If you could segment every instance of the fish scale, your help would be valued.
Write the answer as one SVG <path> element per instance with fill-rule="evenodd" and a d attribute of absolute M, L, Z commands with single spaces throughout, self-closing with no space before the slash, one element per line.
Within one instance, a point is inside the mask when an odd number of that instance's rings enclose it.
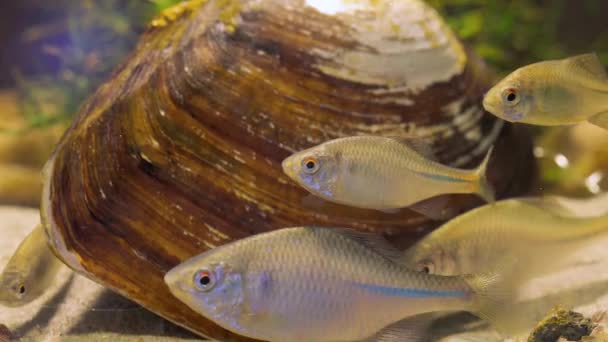
<path fill-rule="evenodd" d="M 225 328 L 246 336 L 270 341 L 301 339 L 309 341 L 344 341 L 361 340 L 382 331 L 386 327 L 407 317 L 438 310 L 459 310 L 480 311 L 485 316 L 493 316 L 484 310 L 494 310 L 500 302 L 502 291 L 496 277 L 474 276 L 443 277 L 414 272 L 399 263 L 400 253 L 394 250 L 379 237 L 344 229 L 330 228 L 298 227 L 283 229 L 240 240 L 195 257 L 174 268 L 165 277 L 165 281 L 174 295 L 193 309 Z M 202 292 L 193 281 L 193 275 L 201 269 L 211 269 L 229 279 L 245 279 L 249 281 L 229 286 L 220 277 L 212 290 Z M 235 296 L 239 297 L 242 292 L 247 299 L 236 311 L 233 306 L 222 308 Z M 265 252 L 268 246 L 272 246 L 271 253 Z M 223 314 L 225 309 L 230 315 Z"/>
<path fill-rule="evenodd" d="M 608 76 L 604 67 L 596 54 L 591 53 L 558 60 L 543 61 L 519 68 L 507 76 L 488 91 L 483 101 L 484 108 L 493 114 L 507 121 L 549 126 L 577 124 L 586 120 L 608 130 Z M 511 100 L 505 94 L 511 94 Z"/>
<path fill-rule="evenodd" d="M 518 264 L 522 265 L 517 277 L 535 276 L 554 269 L 551 265 L 556 265 L 574 252 L 595 240 L 608 237 L 608 215 L 585 217 L 568 215 L 569 211 L 567 207 L 557 206 L 553 203 L 562 197 L 541 198 L 509 199 L 474 209 L 446 223 L 431 233 L 406 252 L 404 259 L 412 268 L 417 269 L 422 266 L 430 266 L 434 274 L 449 275 L 485 272 L 500 264 L 504 258 L 512 257 L 519 259 Z M 604 203 L 608 201 L 607 196 L 599 196 L 592 200 L 580 201 L 589 205 L 594 202 Z"/>
<path fill-rule="evenodd" d="M 21 243 L 0 275 L 0 305 L 12 307 L 19 307 L 27 304 L 35 300 L 45 293 L 52 283 L 59 271 L 62 264 L 48 247 L 45 233 L 42 226 L 38 225 Z"/>
<path fill-rule="evenodd" d="M 420 211 L 422 207 L 412 206 L 422 201 L 442 194 L 455 193 L 477 193 L 489 202 L 494 200 L 493 190 L 484 176 L 491 151 L 489 151 L 483 163 L 476 170 L 465 170 L 452 168 L 434 161 L 429 148 L 419 139 L 402 139 L 374 136 L 356 136 L 336 139 L 294 154 L 283 161 L 283 170 L 293 180 L 312 193 L 326 200 L 355 207 L 387 211 L 408 207 Z M 435 218 L 433 210 L 425 210 L 421 213 Z M 315 165 L 311 170 L 307 170 L 307 165 Z"/>

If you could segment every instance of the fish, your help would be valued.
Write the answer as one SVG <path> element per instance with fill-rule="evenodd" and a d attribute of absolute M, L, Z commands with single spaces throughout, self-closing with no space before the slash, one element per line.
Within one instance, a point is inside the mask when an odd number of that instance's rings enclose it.
<path fill-rule="evenodd" d="M 62 263 L 56 257 L 48 246 L 46 236 L 42 225 L 38 225 L 22 242 L 17 249 L 0 275 L 0 305 L 11 307 L 19 307 L 27 304 L 42 296 L 50 286 L 61 268 Z"/>
<path fill-rule="evenodd" d="M 453 168 L 436 162 L 428 145 L 419 138 L 398 138 L 375 136 L 355 136 L 332 140 L 294 154 L 286 158 L 282 163 L 283 172 L 291 179 L 314 195 L 331 202 L 361 208 L 391 212 L 407 207 L 429 216 L 433 210 L 424 210 L 424 206 L 416 206 L 424 201 L 439 195 L 457 193 L 476 193 L 486 201 L 491 202 L 495 201 L 494 190 L 485 175 L 492 149 L 488 151 L 483 161 L 477 169 L 467 170 Z M 441 203 L 435 207 L 440 208 Z"/>
<path fill-rule="evenodd" d="M 578 200 L 556 196 L 508 199 L 474 209 L 452 219 L 429 234 L 405 251 L 402 262 L 410 269 L 432 275 L 455 276 L 463 274 L 485 274 L 502 268 L 501 276 L 509 279 L 514 286 L 511 290 L 513 302 L 502 321 L 501 332 L 512 336 L 527 332 L 538 322 L 538 308 L 558 305 L 579 304 L 581 293 L 571 294 L 561 293 L 557 296 L 547 296 L 541 301 L 528 303 L 526 287 L 536 279 L 568 268 L 577 263 L 577 253 L 605 241 L 608 236 L 608 194 L 589 200 Z M 604 213 L 597 210 L 590 216 L 584 216 L 580 210 L 586 204 L 593 206 L 603 203 Z M 510 265 L 508 271 L 502 267 L 506 262 Z"/>
<path fill-rule="evenodd" d="M 511 278 L 519 278 L 518 283 L 558 269 L 561 264 L 568 261 L 569 256 L 601 238 L 608 237 L 608 194 L 585 200 L 578 200 L 555 196 L 508 199 L 474 209 L 459 216 L 444 224 L 429 234 L 405 251 L 403 262 L 412 269 L 431 274 L 449 276 L 462 274 L 491 272 L 494 267 L 501 267 L 502 259 L 507 258 L 517 271 Z M 602 203 L 605 209 L 603 213 L 596 211 L 596 215 L 588 216 L 581 215 L 580 208 L 587 206 L 597 206 Z"/>
<path fill-rule="evenodd" d="M 608 130 L 608 74 L 595 53 L 589 53 L 560 60 L 552 60 L 539 62 L 519 68 L 504 78 L 488 91 L 483 100 L 483 105 L 486 110 L 498 117 L 507 121 L 546 126 L 569 125 L 586 121 Z"/>
<path fill-rule="evenodd" d="M 174 267 L 165 274 L 164 281 L 174 297 L 201 315 L 230 331 L 251 338 L 272 341 L 354 341 L 369 338 L 381 340 L 392 336 L 396 342 L 408 339 L 412 331 L 406 318 L 426 313 L 447 310 L 468 310 L 492 322 L 499 330 L 502 322 L 493 319 L 509 302 L 511 285 L 509 280 L 501 277 L 500 272 L 484 274 L 447 277 L 426 274 L 414 271 L 401 264 L 402 253 L 391 246 L 381 236 L 342 228 L 306 227 L 292 227 L 255 235 L 220 246 L 193 257 Z"/>

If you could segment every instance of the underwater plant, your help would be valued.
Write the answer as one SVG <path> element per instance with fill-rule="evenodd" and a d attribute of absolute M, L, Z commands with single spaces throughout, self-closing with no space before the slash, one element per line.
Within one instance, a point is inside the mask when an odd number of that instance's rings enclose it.
<path fill-rule="evenodd" d="M 39 56 L 42 61 L 26 73 L 22 72 L 17 65 L 12 71 L 19 94 L 20 108 L 29 128 L 45 127 L 60 122 L 68 122 L 72 119 L 84 100 L 103 80 L 107 78 L 118 63 L 122 61 L 133 47 L 149 21 L 159 12 L 181 1 L 175 0 L 128 0 L 85 0 L 77 2 L 61 3 L 52 2 L 46 6 L 53 9 L 52 14 L 45 17 L 42 22 L 37 22 L 20 35 L 22 43 L 40 47 Z"/>
<path fill-rule="evenodd" d="M 52 8 L 55 14 L 45 21 L 36 24 L 22 34 L 22 39 L 29 43 L 35 43 L 42 47 L 39 52 L 41 58 L 54 58 L 59 67 L 48 71 L 48 65 L 42 64 L 33 72 L 21 75 L 17 69 L 14 73 L 21 96 L 22 111 L 31 127 L 40 127 L 62 120 L 67 121 L 71 120 L 84 100 L 110 73 L 117 63 L 124 59 L 151 18 L 160 12 L 184 1 L 178 0 L 85 0 L 77 2 L 51 1 L 41 6 Z M 474 51 L 500 72 L 508 72 L 519 66 L 540 60 L 565 57 L 574 53 L 597 50 L 603 62 L 608 65 L 608 52 L 600 49 L 608 43 L 608 28 L 602 25 L 603 15 L 608 9 L 605 1 L 589 0 L 573 4 L 567 1 L 542 1 L 528 0 L 512 2 L 475 0 L 429 0 L 428 3 L 439 11 L 460 38 L 473 47 Z M 581 47 L 579 36 L 585 36 L 585 44 Z"/>

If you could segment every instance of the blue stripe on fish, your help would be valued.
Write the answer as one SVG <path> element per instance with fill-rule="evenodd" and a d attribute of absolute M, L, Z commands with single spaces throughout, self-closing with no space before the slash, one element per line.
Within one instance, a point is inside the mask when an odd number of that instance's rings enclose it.
<path fill-rule="evenodd" d="M 456 178 L 450 176 L 435 174 L 422 172 L 418 172 L 414 171 L 415 173 L 427 178 L 428 178 L 441 181 L 447 181 L 452 182 L 463 183 L 470 182 L 467 180 Z"/>
<path fill-rule="evenodd" d="M 464 297 L 468 294 L 464 291 L 458 290 L 430 290 L 424 289 L 402 288 L 389 287 L 377 285 L 355 283 L 355 285 L 359 287 L 370 291 L 376 293 L 388 296 L 403 297 L 425 298 L 428 297 Z"/>

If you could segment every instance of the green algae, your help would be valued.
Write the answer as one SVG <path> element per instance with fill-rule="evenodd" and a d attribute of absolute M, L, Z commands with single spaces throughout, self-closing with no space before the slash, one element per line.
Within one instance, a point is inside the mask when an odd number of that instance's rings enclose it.
<path fill-rule="evenodd" d="M 528 338 L 527 342 L 555 342 L 561 337 L 565 338 L 569 341 L 581 341 L 584 336 L 589 336 L 597 324 L 590 319 L 585 317 L 581 314 L 576 312 L 567 310 L 559 307 L 556 307 L 538 324 Z"/>

